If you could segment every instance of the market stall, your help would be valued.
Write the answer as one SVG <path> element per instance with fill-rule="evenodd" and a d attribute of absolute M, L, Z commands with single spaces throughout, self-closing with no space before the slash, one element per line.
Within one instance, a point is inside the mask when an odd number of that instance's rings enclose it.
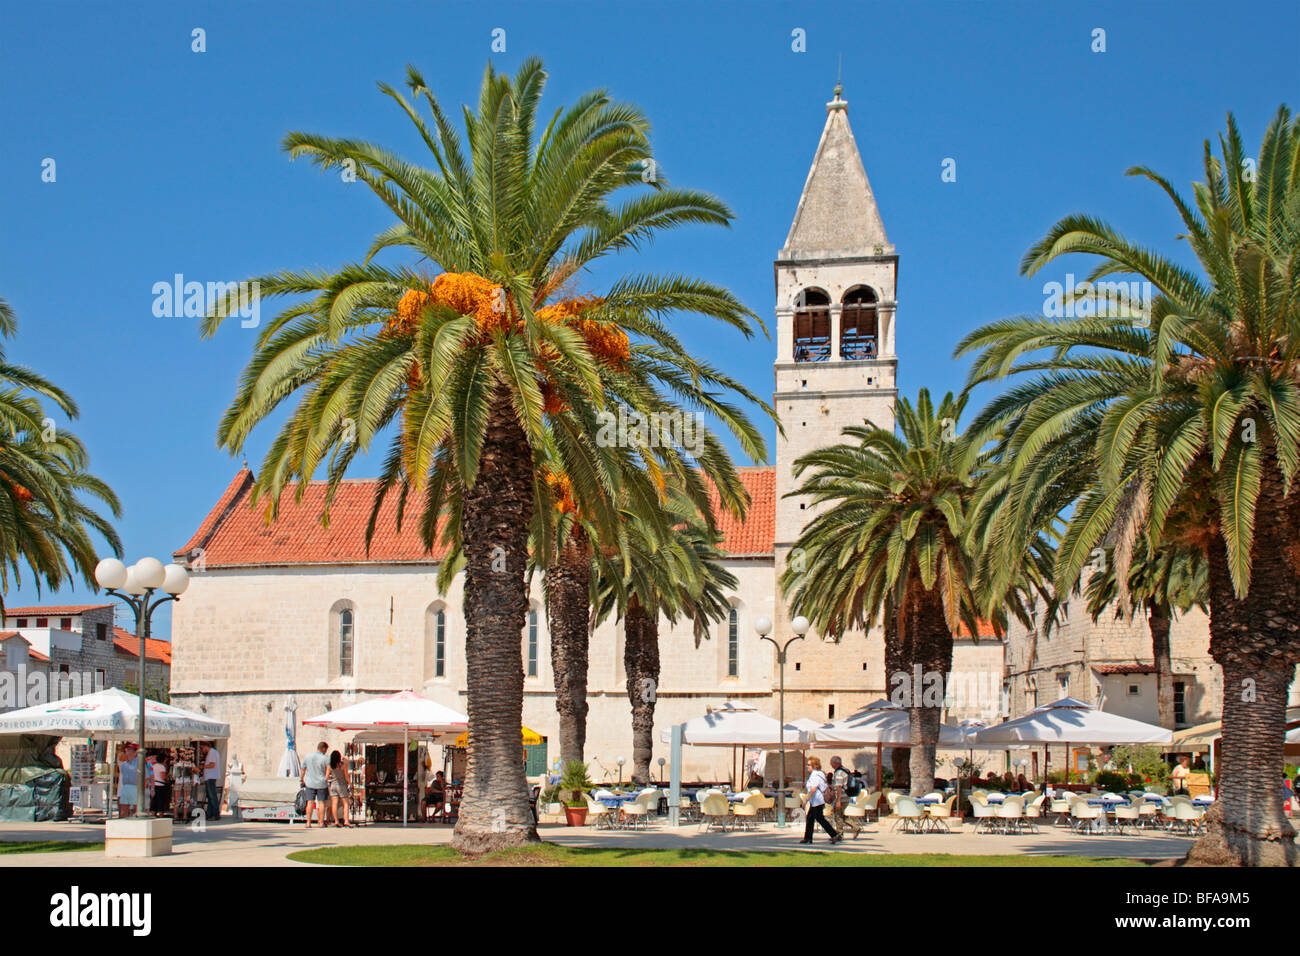
<path fill-rule="evenodd" d="M 409 821 L 413 785 L 420 786 L 419 768 L 424 764 L 419 758 L 418 742 L 467 731 L 469 718 L 407 689 L 397 693 L 355 704 L 303 721 L 303 725 L 355 732 L 356 736 L 348 746 L 348 772 L 355 796 L 360 782 L 365 796 L 365 812 L 373 816 L 376 809 L 384 816 L 399 807 L 403 826 Z M 412 739 L 417 741 L 416 763 L 412 765 L 410 747 Z M 417 807 L 421 794 L 415 793 Z"/>
<path fill-rule="evenodd" d="M 90 789 L 98 785 L 97 779 L 83 780 L 87 773 L 94 775 L 96 744 L 103 742 L 110 769 L 105 786 L 107 816 L 113 816 L 116 762 L 108 752 L 107 745 L 129 744 L 139 740 L 139 697 L 116 688 L 109 688 L 98 692 L 54 701 L 0 715 L 0 735 L 34 734 L 86 740 L 87 750 L 73 752 L 73 806 L 88 804 Z M 196 759 L 198 741 L 214 741 L 220 754 L 230 734 L 229 725 L 177 707 L 145 699 L 145 749 L 165 748 L 172 754 L 173 812 L 185 811 L 187 819 L 202 787 Z M 219 765 L 224 766 L 224 753 Z"/>

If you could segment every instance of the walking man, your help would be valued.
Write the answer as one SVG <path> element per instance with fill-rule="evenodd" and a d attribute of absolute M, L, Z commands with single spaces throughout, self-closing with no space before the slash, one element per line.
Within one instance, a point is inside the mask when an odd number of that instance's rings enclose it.
<path fill-rule="evenodd" d="M 222 769 L 219 765 L 219 755 L 215 747 L 209 742 L 202 742 L 201 747 L 202 754 L 201 761 L 201 778 L 204 784 L 206 800 L 206 822 L 217 822 L 220 818 L 220 806 L 218 788 L 222 775 Z"/>
<path fill-rule="evenodd" d="M 313 808 L 318 810 L 321 828 L 326 826 L 326 809 L 329 803 L 328 784 L 329 760 L 327 756 L 328 744 L 323 741 L 318 744 L 317 751 L 305 759 L 300 777 L 301 785 L 307 789 L 306 827 L 311 828 Z"/>
<path fill-rule="evenodd" d="M 856 831 L 861 827 L 851 827 L 843 814 L 849 798 L 856 795 L 856 788 L 852 787 L 853 779 L 848 770 L 844 768 L 840 756 L 832 756 L 830 760 L 831 771 L 828 782 L 828 804 L 831 808 L 834 826 L 841 834 L 847 829 L 854 829 L 856 838 Z"/>

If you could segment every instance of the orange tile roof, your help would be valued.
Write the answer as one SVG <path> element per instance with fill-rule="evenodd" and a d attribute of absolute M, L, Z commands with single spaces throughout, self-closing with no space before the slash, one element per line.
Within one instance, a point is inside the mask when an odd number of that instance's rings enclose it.
<path fill-rule="evenodd" d="M 432 563 L 446 555 L 440 543 L 430 554 L 419 539 L 419 507 L 413 503 L 407 508 L 400 531 L 396 527 L 397 500 L 390 495 L 382 507 L 368 554 L 364 543 L 377 481 L 372 479 L 345 479 L 336 492 L 327 528 L 320 519 L 326 483 L 315 480 L 308 485 L 299 504 L 294 502 L 295 488 L 285 489 L 278 518 L 270 525 L 265 522 L 261 505 L 249 508 L 253 474 L 247 469 L 241 469 L 188 542 L 173 554 L 179 560 L 202 558 L 205 567 L 271 566 L 309 564 L 355 564 Z M 723 549 L 734 555 L 772 555 L 774 536 L 775 471 L 770 466 L 738 469 L 752 499 L 747 520 L 741 523 L 722 514 Z"/>
<path fill-rule="evenodd" d="M 49 663 L 52 661 L 49 657 L 34 649 L 29 647 L 28 655 L 30 659 L 42 663 Z"/>
<path fill-rule="evenodd" d="M 114 627 L 114 643 L 116 651 L 138 659 L 138 652 L 139 640 L 136 635 L 121 627 Z M 170 666 L 172 649 L 169 641 L 151 638 L 146 638 L 146 647 L 145 652 L 147 660 L 155 660 Z"/>
<path fill-rule="evenodd" d="M 991 622 L 983 620 L 977 620 L 977 636 L 980 638 L 994 638 L 1001 639 Z M 954 637 L 961 639 L 969 639 L 971 636 L 963 623 L 954 634 Z"/>
<path fill-rule="evenodd" d="M 29 616 L 49 617 L 79 615 L 87 611 L 113 607 L 113 604 L 94 604 L 90 605 L 80 605 L 6 608 L 3 615 L 7 618 L 21 616 Z"/>

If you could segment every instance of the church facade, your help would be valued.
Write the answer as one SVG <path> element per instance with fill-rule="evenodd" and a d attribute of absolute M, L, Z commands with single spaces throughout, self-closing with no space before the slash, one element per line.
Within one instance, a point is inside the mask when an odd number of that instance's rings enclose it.
<path fill-rule="evenodd" d="M 248 502 L 254 475 L 240 470 L 188 543 L 174 554 L 194 571 L 191 586 L 173 614 L 172 701 L 231 724 L 230 750 L 253 776 L 273 774 L 284 748 L 284 706 L 292 698 L 300 719 L 367 697 L 411 688 L 463 713 L 466 693 L 461 575 L 443 596 L 434 587 L 440 553 L 425 553 L 412 521 L 397 530 L 395 508 L 385 505 L 369 553 L 363 543 L 375 482 L 346 480 L 332 506 L 330 527 L 319 524 L 323 485 L 311 485 L 298 505 L 286 498 L 277 521 L 268 526 Z M 867 421 L 892 428 L 897 390 L 896 320 L 898 251 L 890 244 L 837 88 L 784 246 L 774 262 L 777 337 L 774 404 L 783 422 L 773 465 L 741 470 L 753 503 L 745 522 L 723 521 L 725 560 L 738 582 L 728 618 L 697 644 L 689 622 L 661 626 L 661 673 L 655 717 L 657 729 L 687 720 L 732 699 L 777 715 L 777 676 L 773 646 L 754 631 L 760 616 L 774 620 L 773 636 L 783 644 L 793 635 L 776 580 L 799 556 L 794 544 L 811 513 L 809 503 L 784 496 L 794 488 L 793 462 L 802 454 L 839 440 L 842 428 Z M 825 643 L 813 632 L 791 646 L 785 673 L 787 718 L 840 718 L 887 693 L 882 634 L 877 629 Z M 587 755 L 594 780 L 614 780 L 632 745 L 621 627 L 608 621 L 592 632 Z M 1002 642 L 990 633 L 958 638 L 946 718 L 996 720 L 1004 710 Z M 548 739 L 536 762 L 558 757 L 558 727 L 541 585 L 535 583 L 520 651 L 525 670 L 524 723 Z M 683 778 L 725 780 L 732 772 L 732 752 L 686 747 Z M 845 754 L 845 759 L 866 769 L 875 753 Z M 656 734 L 656 758 L 669 756 Z M 316 741 L 312 730 L 299 749 Z"/>

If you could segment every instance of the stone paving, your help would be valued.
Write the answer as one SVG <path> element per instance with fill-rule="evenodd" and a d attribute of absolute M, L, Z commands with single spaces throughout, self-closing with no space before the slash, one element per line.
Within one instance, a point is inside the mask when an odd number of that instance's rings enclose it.
<path fill-rule="evenodd" d="M 1009 835 L 976 834 L 969 823 L 949 833 L 904 834 L 892 831 L 888 818 L 883 825 L 871 825 L 856 839 L 849 837 L 832 849 L 820 831 L 812 847 L 801 847 L 802 825 L 780 829 L 768 823 L 753 831 L 703 832 L 694 824 L 671 829 L 666 823 L 636 831 L 542 825 L 542 839 L 572 846 L 622 848 L 682 848 L 751 851 L 796 850 L 862 854 L 883 853 L 1014 854 L 1039 855 L 1052 854 L 1156 860 L 1182 857 L 1192 842 L 1186 837 L 1154 831 L 1128 835 L 1082 835 L 1046 825 L 1037 834 Z M 451 826 L 378 824 L 351 829 L 307 829 L 300 824 L 220 821 L 200 832 L 184 827 L 175 831 L 173 855 L 149 859 L 106 858 L 101 850 L 0 855 L 0 867 L 129 866 L 303 866 L 287 859 L 289 853 L 310 847 L 449 842 Z M 101 841 L 103 825 L 72 823 L 0 823 L 0 842 L 39 840 Z"/>

